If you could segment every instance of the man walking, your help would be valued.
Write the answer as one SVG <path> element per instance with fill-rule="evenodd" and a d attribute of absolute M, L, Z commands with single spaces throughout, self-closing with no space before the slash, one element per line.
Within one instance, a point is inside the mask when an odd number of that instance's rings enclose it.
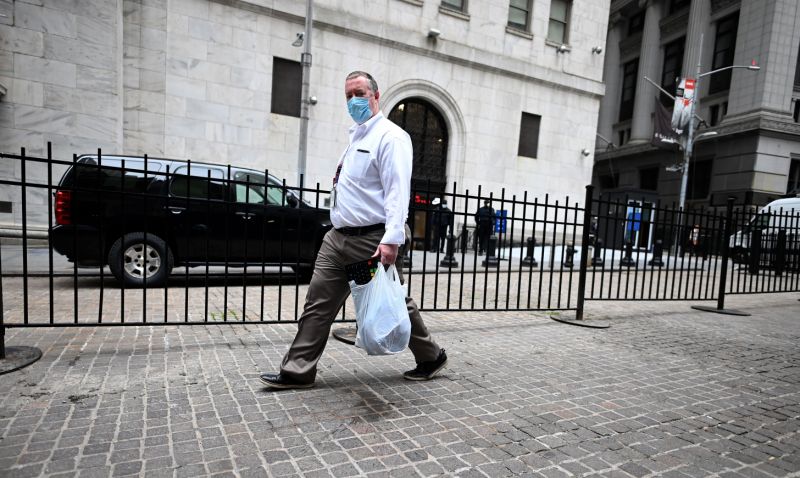
<path fill-rule="evenodd" d="M 349 113 L 355 123 L 349 130 L 350 142 L 338 163 L 333 181 L 331 219 L 334 228 L 326 234 L 318 255 L 295 339 L 283 360 L 279 373 L 261 373 L 260 378 L 267 386 L 278 389 L 309 388 L 314 386 L 317 364 L 325 347 L 336 314 L 350 293 L 344 266 L 378 256 L 385 267 L 394 264 L 403 246 L 408 246 L 411 231 L 405 224 L 408 213 L 412 164 L 412 147 L 409 135 L 385 117 L 379 110 L 380 91 L 372 75 L 362 71 L 355 71 L 346 76 L 345 93 Z M 406 302 L 411 324 L 411 335 L 409 346 L 418 366 L 402 375 L 409 380 L 429 380 L 446 366 L 447 354 L 431 337 L 412 298 L 407 297 Z M 401 268 L 397 269 L 403 282 Z"/>
<path fill-rule="evenodd" d="M 491 201 L 487 199 L 484 202 L 484 206 L 479 208 L 475 215 L 475 219 L 477 226 L 479 249 L 479 254 L 483 254 L 488 245 L 488 240 L 494 228 L 495 217 L 495 212 L 491 206 Z"/>

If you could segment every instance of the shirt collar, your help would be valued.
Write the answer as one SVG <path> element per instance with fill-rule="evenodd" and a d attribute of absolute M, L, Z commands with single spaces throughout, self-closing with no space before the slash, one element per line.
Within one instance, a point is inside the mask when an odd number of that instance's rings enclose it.
<path fill-rule="evenodd" d="M 354 124 L 350 127 L 349 131 L 351 138 L 355 136 L 362 136 L 366 134 L 380 119 L 384 118 L 382 111 L 380 111 L 377 113 L 368 120 L 362 124 Z"/>

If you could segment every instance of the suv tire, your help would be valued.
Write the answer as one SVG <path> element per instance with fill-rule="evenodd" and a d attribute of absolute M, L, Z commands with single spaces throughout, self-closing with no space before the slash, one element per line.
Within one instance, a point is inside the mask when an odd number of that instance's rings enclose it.
<path fill-rule="evenodd" d="M 127 287 L 140 288 L 145 287 L 145 273 L 147 287 L 160 287 L 164 285 L 173 267 L 173 256 L 168 246 L 160 237 L 151 233 L 135 232 L 124 235 L 115 242 L 109 252 L 109 267 L 113 275 Z"/>

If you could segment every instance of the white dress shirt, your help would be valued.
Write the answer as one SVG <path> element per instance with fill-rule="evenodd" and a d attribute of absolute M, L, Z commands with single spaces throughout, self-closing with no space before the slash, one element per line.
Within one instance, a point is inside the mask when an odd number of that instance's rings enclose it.
<path fill-rule="evenodd" d="M 411 140 L 408 134 L 379 112 L 361 125 L 354 124 L 349 131 L 350 143 L 337 164 L 337 169 L 341 166 L 338 178 L 334 180 L 335 196 L 330 216 L 334 227 L 362 227 L 382 223 L 386 228 L 381 244 L 403 244 L 405 240 L 404 226 L 407 218 L 410 195 L 410 183 L 413 161 Z"/>

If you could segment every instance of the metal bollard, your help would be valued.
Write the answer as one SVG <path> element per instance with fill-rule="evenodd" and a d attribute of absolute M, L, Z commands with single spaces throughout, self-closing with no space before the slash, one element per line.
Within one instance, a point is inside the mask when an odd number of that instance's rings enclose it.
<path fill-rule="evenodd" d="M 534 257 L 534 251 L 536 243 L 536 239 L 533 237 L 529 237 L 526 242 L 526 256 L 522 259 L 521 264 L 526 266 L 533 267 L 537 267 L 538 264 Z"/>
<path fill-rule="evenodd" d="M 445 257 L 441 260 L 439 265 L 442 267 L 446 267 L 450 268 L 454 267 L 458 267 L 459 263 L 455 258 L 454 255 L 455 237 L 451 234 L 446 237 L 446 252 Z"/>
<path fill-rule="evenodd" d="M 466 225 L 465 223 L 462 227 L 460 249 L 463 253 L 467 251 L 468 243 L 468 230 Z"/>
<path fill-rule="evenodd" d="M 759 228 L 752 231 L 750 239 L 750 260 L 748 272 L 753 275 L 758 275 L 760 271 L 760 266 L 762 243 L 761 245 L 762 232 Z"/>
<path fill-rule="evenodd" d="M 628 240 L 625 247 L 625 256 L 620 260 L 620 266 L 631 267 L 637 264 L 632 257 L 632 241 Z"/>
<path fill-rule="evenodd" d="M 650 261 L 648 261 L 648 265 L 653 266 L 659 267 L 663 267 L 664 263 L 662 258 L 663 252 L 663 243 L 661 239 L 656 240 L 653 248 L 653 255 Z"/>
<path fill-rule="evenodd" d="M 576 250 L 573 244 L 569 244 L 566 249 L 565 253 L 566 257 L 563 263 L 563 267 L 572 268 L 574 265 L 573 257 L 577 251 Z"/>
<path fill-rule="evenodd" d="M 786 241 L 787 237 L 786 230 L 781 229 L 778 233 L 776 246 L 775 253 L 775 265 L 774 263 L 775 275 L 778 277 L 782 276 L 784 270 L 786 265 Z"/>
<path fill-rule="evenodd" d="M 592 267 L 604 266 L 604 260 L 601 255 L 602 254 L 603 238 L 596 238 L 591 263 Z"/>
<path fill-rule="evenodd" d="M 493 234 L 488 239 L 486 258 L 482 262 L 482 267 L 493 267 L 499 265 L 499 259 L 495 255 L 495 251 L 497 243 L 497 236 Z"/>

